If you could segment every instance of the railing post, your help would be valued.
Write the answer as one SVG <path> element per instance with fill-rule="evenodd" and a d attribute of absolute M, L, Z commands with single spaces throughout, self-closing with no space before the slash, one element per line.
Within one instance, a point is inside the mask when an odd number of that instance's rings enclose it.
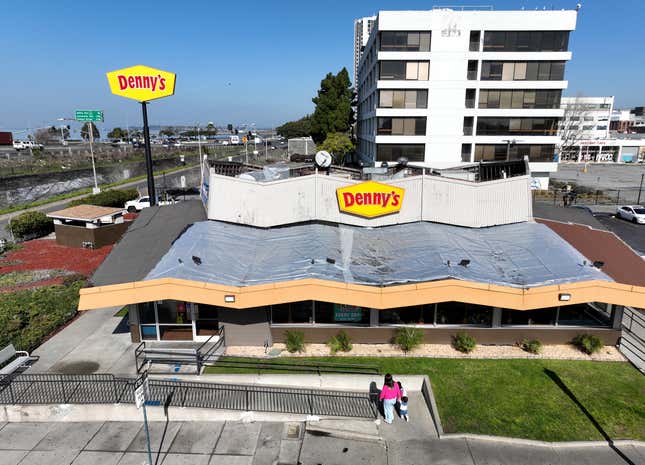
<path fill-rule="evenodd" d="M 313 415 L 313 391 L 311 390 L 309 390 L 309 403 L 309 407 L 310 415 Z"/>
<path fill-rule="evenodd" d="M 245 386 L 245 396 L 246 402 L 245 407 L 245 411 L 250 411 L 249 406 L 249 395 L 248 386 Z"/>
<path fill-rule="evenodd" d="M 113 389 L 114 399 L 114 404 L 119 403 L 120 400 L 118 395 L 116 377 L 115 379 L 114 375 L 111 375 L 111 381 Z"/>
<path fill-rule="evenodd" d="M 63 375 L 59 375 L 60 383 L 61 385 L 61 389 L 63 397 L 63 403 L 67 403 L 67 398 L 65 388 L 65 384 L 63 379 Z"/>

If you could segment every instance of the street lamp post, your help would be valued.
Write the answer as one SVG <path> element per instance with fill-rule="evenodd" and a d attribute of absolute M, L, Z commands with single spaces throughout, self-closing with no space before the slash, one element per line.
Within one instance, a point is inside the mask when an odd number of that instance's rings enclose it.
<path fill-rule="evenodd" d="M 199 121 L 197 124 L 197 137 L 198 141 L 199 157 L 200 161 L 202 158 L 202 152 L 201 143 L 200 132 Z"/>

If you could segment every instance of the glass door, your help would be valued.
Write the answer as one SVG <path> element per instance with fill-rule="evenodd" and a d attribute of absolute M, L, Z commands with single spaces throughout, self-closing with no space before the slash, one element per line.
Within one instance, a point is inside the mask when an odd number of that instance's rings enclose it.
<path fill-rule="evenodd" d="M 194 310 L 194 341 L 205 341 L 214 334 L 216 334 L 219 328 L 218 307 L 204 304 L 193 304 Z"/>

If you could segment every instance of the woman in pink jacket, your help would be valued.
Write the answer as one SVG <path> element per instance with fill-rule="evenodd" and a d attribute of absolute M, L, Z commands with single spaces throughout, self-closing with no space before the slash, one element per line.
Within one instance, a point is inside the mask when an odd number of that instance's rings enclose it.
<path fill-rule="evenodd" d="M 396 403 L 401 397 L 401 392 L 397 383 L 394 382 L 392 375 L 388 373 L 385 375 L 384 384 L 380 394 L 380 399 L 383 403 L 383 407 L 385 416 L 385 423 L 391 424 L 394 417 L 394 407 Z"/>

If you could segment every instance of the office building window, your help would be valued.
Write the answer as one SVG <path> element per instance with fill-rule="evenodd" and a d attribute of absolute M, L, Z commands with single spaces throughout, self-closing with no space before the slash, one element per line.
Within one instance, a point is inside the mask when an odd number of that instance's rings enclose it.
<path fill-rule="evenodd" d="M 476 144 L 474 158 L 474 162 L 485 161 L 504 161 L 507 157 L 507 151 L 510 160 L 522 160 L 526 156 L 533 162 L 550 162 L 554 161 L 555 153 L 555 145 L 551 144 L 515 144 L 511 145 L 503 144 Z"/>
<path fill-rule="evenodd" d="M 406 61 L 380 61 L 380 72 L 379 79 L 384 80 L 428 80 L 430 63 L 428 62 Z"/>
<path fill-rule="evenodd" d="M 379 117 L 378 122 L 377 135 L 425 135 L 426 129 L 426 117 Z"/>
<path fill-rule="evenodd" d="M 424 324 L 434 324 L 434 304 L 429 305 L 413 306 L 383 310 L 379 310 L 379 325 L 404 324 L 411 324 L 415 325 Z"/>
<path fill-rule="evenodd" d="M 567 51 L 569 35 L 569 31 L 484 31 L 484 43 L 483 50 L 493 52 L 519 52 L 526 51 L 530 52 L 543 51 Z"/>
<path fill-rule="evenodd" d="M 509 135 L 513 136 L 518 135 L 536 135 L 547 136 L 556 135 L 558 122 L 558 118 L 542 118 L 520 117 L 515 118 L 501 117 L 479 117 L 477 121 L 477 135 Z"/>
<path fill-rule="evenodd" d="M 379 91 L 379 108 L 427 108 L 428 90 L 422 90 L 390 89 L 383 89 Z"/>
<path fill-rule="evenodd" d="M 425 155 L 425 144 L 377 144 L 376 151 L 376 162 L 389 161 L 396 161 L 400 158 L 403 157 L 410 161 L 424 161 Z"/>
<path fill-rule="evenodd" d="M 480 42 L 481 32 L 479 31 L 470 31 L 469 51 L 479 51 L 480 49 Z"/>
<path fill-rule="evenodd" d="M 431 37 L 430 31 L 422 32 L 398 31 L 382 31 L 380 34 L 380 51 L 418 51 L 425 52 L 430 51 Z"/>
<path fill-rule="evenodd" d="M 463 122 L 463 135 L 468 135 L 468 136 L 472 135 L 473 131 L 474 117 L 470 116 L 465 116 Z"/>
<path fill-rule="evenodd" d="M 468 108 L 473 108 L 475 107 L 475 103 L 476 89 L 466 89 L 465 94 L 465 107 Z"/>
<path fill-rule="evenodd" d="M 480 89 L 479 96 L 479 108 L 560 108 L 561 90 L 525 90 L 521 89 L 515 90 Z"/>
<path fill-rule="evenodd" d="M 565 62 L 561 61 L 535 61 L 525 62 L 503 61 L 482 61 L 481 80 L 501 80 L 505 81 L 524 80 L 532 81 L 549 80 L 564 80 L 564 68 Z"/>
<path fill-rule="evenodd" d="M 301 301 L 291 303 L 275 305 L 271 306 L 271 319 L 272 323 L 313 323 L 313 305 L 312 301 Z"/>
<path fill-rule="evenodd" d="M 476 60 L 469 60 L 467 66 L 467 79 L 470 80 L 476 80 L 477 78 L 478 61 Z"/>
<path fill-rule="evenodd" d="M 464 143 L 461 147 L 461 161 L 467 163 L 471 162 L 471 158 L 472 144 L 468 144 Z"/>

